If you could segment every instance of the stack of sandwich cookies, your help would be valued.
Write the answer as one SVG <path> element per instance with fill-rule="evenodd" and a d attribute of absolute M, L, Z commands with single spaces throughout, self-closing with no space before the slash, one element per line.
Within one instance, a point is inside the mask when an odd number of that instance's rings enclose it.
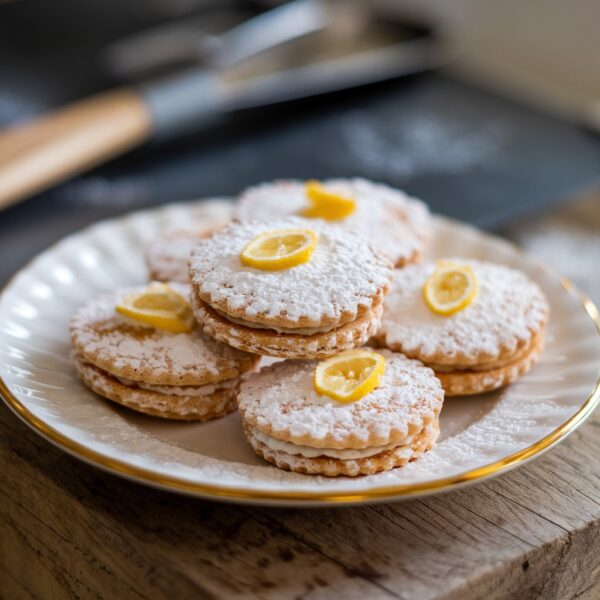
<path fill-rule="evenodd" d="M 400 354 L 384 350 L 377 354 L 364 350 L 345 352 L 323 363 L 334 362 L 330 368 L 329 381 L 335 387 L 345 377 L 349 380 L 339 386 L 347 391 L 347 383 L 361 386 L 360 362 L 365 360 L 364 355 L 372 354 L 386 364 L 375 387 L 352 401 L 329 394 L 318 385 L 319 372 L 328 370 L 327 364 L 310 361 L 287 361 L 264 368 L 243 382 L 237 399 L 246 437 L 258 455 L 281 468 L 307 474 L 358 476 L 375 473 L 404 465 L 433 447 L 439 433 L 439 416 L 443 402 L 443 391 L 432 370 Z M 337 362 L 350 360 L 344 356 L 359 352 L 358 367 L 340 368 Z"/>
<path fill-rule="evenodd" d="M 194 249 L 190 260 L 191 300 L 195 316 L 207 334 L 230 345 L 253 353 L 284 358 L 320 358 L 364 344 L 379 328 L 384 297 L 390 286 L 393 270 L 391 262 L 359 235 L 322 222 L 297 218 L 279 221 L 232 224 L 201 243 Z"/>
<path fill-rule="evenodd" d="M 474 394 L 496 389 L 510 383 L 530 369 L 542 351 L 544 329 L 549 313 L 548 303 L 540 288 L 523 273 L 498 264 L 462 259 L 453 259 L 436 264 L 430 263 L 410 266 L 396 272 L 392 289 L 386 300 L 381 330 L 376 337 L 378 343 L 413 358 L 417 358 L 435 371 L 448 395 Z"/>
<path fill-rule="evenodd" d="M 185 299 L 189 291 L 188 286 L 153 284 L 146 288 L 129 289 L 103 295 L 83 306 L 71 320 L 71 336 L 75 349 L 74 360 L 78 373 L 85 384 L 100 395 L 139 412 L 168 419 L 189 420 L 207 420 L 222 416 L 235 410 L 237 393 L 241 374 L 256 367 L 257 357 L 224 345 L 204 335 L 194 323 L 190 308 Z"/>
<path fill-rule="evenodd" d="M 149 270 L 150 280 L 155 281 L 188 283 L 188 264 L 191 251 L 199 241 L 208 237 L 231 221 L 231 203 L 224 201 L 203 202 L 204 214 L 203 221 L 194 227 L 168 229 L 156 238 L 146 249 L 145 258 Z"/>
<path fill-rule="evenodd" d="M 297 216 L 334 222 L 346 230 L 357 232 L 367 238 L 398 267 L 418 260 L 431 233 L 431 217 L 427 206 L 420 201 L 409 197 L 399 190 L 362 179 L 336 179 L 323 182 L 278 181 L 262 184 L 248 189 L 242 193 L 234 211 L 234 217 L 242 222 L 273 219 Z"/>

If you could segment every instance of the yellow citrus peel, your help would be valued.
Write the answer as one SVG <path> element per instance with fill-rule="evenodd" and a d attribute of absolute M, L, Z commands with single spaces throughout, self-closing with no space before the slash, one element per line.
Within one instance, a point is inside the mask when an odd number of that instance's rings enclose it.
<path fill-rule="evenodd" d="M 187 300 L 180 294 L 165 283 L 153 282 L 140 292 L 133 292 L 125 296 L 115 308 L 116 312 L 127 317 L 154 328 L 174 333 L 182 333 L 189 332 L 193 329 L 194 321 L 192 310 Z"/>
<path fill-rule="evenodd" d="M 361 349 L 356 349 L 343 352 L 319 363 L 315 369 L 313 381 L 314 389 L 320 394 L 325 395 L 341 403 L 347 403 L 359 400 L 374 390 L 378 386 L 385 371 L 385 357 L 371 350 Z"/>
<path fill-rule="evenodd" d="M 260 234 L 245 246 L 240 256 L 243 265 L 264 270 L 282 270 L 294 267 L 309 261 L 318 242 L 318 237 L 316 233 L 307 229 L 269 230 Z"/>
<path fill-rule="evenodd" d="M 308 207 L 301 212 L 301 215 L 308 218 L 319 218 L 332 221 L 345 219 L 356 211 L 356 203 L 354 199 L 333 192 L 329 190 L 319 182 L 314 180 L 309 180 L 306 184 L 306 195 L 310 203 Z"/>
<path fill-rule="evenodd" d="M 434 313 L 445 316 L 450 316 L 464 309 L 470 305 L 477 295 L 478 287 L 476 276 L 470 266 L 457 264 L 449 262 L 440 262 L 427 280 L 423 289 L 425 302 Z"/>

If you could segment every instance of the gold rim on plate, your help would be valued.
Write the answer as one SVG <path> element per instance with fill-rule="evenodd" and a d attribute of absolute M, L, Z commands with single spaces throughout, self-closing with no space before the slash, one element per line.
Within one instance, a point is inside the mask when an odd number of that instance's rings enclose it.
<path fill-rule="evenodd" d="M 254 501 L 300 503 L 352 504 L 364 502 L 407 497 L 451 490 L 463 485 L 475 482 L 500 473 L 525 462 L 546 450 L 573 432 L 593 411 L 600 402 L 600 375 L 590 394 L 577 411 L 556 429 L 535 443 L 502 459 L 457 475 L 421 483 L 379 487 L 358 494 L 345 492 L 324 494 L 318 492 L 286 491 L 266 491 L 242 489 L 233 487 L 195 483 L 172 476 L 161 476 L 149 470 L 107 457 L 69 438 L 48 425 L 36 416 L 17 399 L 0 376 L 0 396 L 11 409 L 29 426 L 43 437 L 73 456 L 102 469 L 155 487 L 207 498 L 235 501 Z M 564 289 L 578 300 L 600 334 L 600 312 L 591 299 L 578 290 L 574 284 L 564 277 L 559 280 Z M 11 278 L 2 291 L 0 298 L 19 274 L 29 267 L 29 262 Z M 520 250 L 510 243 L 514 250 Z"/>

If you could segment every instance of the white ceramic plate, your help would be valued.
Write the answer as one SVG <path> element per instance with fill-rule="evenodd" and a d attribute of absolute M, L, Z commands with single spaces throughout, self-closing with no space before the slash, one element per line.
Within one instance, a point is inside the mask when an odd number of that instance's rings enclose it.
<path fill-rule="evenodd" d="M 529 374 L 504 390 L 480 396 L 447 399 L 441 416 L 441 440 L 433 450 L 406 467 L 373 476 L 335 479 L 284 472 L 261 461 L 244 442 L 237 414 L 205 424 L 169 422 L 139 415 L 95 396 L 79 382 L 69 358 L 70 348 L 68 320 L 77 307 L 98 293 L 119 286 L 143 282 L 147 274 L 143 259 L 143 247 L 164 228 L 221 218 L 230 208 L 224 200 L 171 206 L 97 224 L 58 243 L 35 259 L 10 282 L 0 298 L 0 390 L 8 405 L 34 429 L 65 450 L 89 463 L 147 484 L 206 497 L 248 502 L 305 505 L 335 502 L 354 503 L 384 501 L 448 490 L 499 473 L 540 453 L 572 432 L 591 412 L 599 400 L 600 337 L 597 327 L 598 313 L 592 303 L 508 243 L 460 224 L 437 217 L 435 239 L 429 252 L 432 257 L 463 256 L 495 261 L 522 269 L 541 285 L 551 302 L 551 318 L 547 333 L 546 349 L 538 365 Z"/>

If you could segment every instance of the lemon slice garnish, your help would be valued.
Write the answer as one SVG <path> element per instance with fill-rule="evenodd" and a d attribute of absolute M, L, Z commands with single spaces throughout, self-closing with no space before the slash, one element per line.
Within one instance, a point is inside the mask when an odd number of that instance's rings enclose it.
<path fill-rule="evenodd" d="M 192 330 L 194 321 L 190 305 L 183 296 L 164 283 L 153 282 L 143 290 L 130 293 L 123 298 L 120 304 L 115 307 L 116 312 L 154 328 L 175 333 L 184 333 Z"/>
<path fill-rule="evenodd" d="M 264 232 L 255 238 L 245 246 L 240 256 L 243 265 L 265 270 L 281 270 L 294 267 L 309 261 L 317 244 L 318 238 L 315 232 L 305 229 L 286 229 L 282 230 L 272 230 Z"/>
<path fill-rule="evenodd" d="M 377 387 L 385 370 L 385 360 L 382 355 L 370 350 L 357 349 L 344 352 L 319 363 L 315 369 L 313 383 L 315 391 L 342 403 L 353 402 L 361 399 Z"/>
<path fill-rule="evenodd" d="M 472 303 L 477 294 L 478 287 L 475 275 L 471 267 L 447 262 L 443 262 L 438 264 L 435 270 L 427 280 L 424 287 L 424 298 L 428 307 L 437 314 L 448 316 L 452 315 L 464 309 Z"/>
<path fill-rule="evenodd" d="M 317 181 L 311 180 L 306 183 L 306 193 L 307 197 L 310 202 L 309 206 L 301 212 L 302 216 L 309 218 L 321 218 L 327 220 L 340 220 L 346 218 L 356 211 L 356 203 L 354 199 L 337 194 L 330 191 Z"/>

